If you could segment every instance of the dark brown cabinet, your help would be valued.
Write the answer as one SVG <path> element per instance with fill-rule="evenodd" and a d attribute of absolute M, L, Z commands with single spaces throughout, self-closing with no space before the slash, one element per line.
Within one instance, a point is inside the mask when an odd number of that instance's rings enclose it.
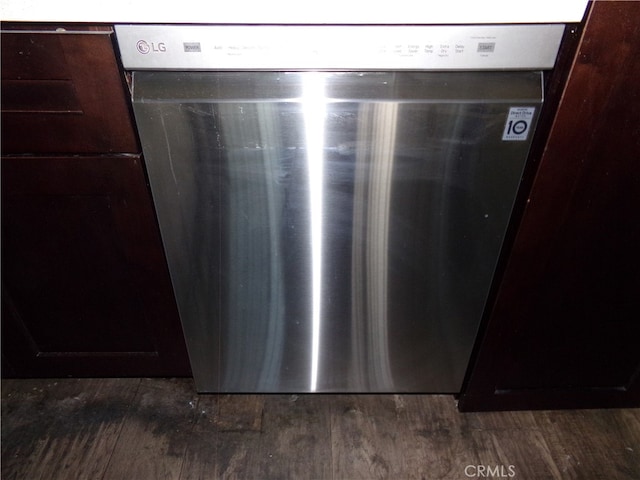
<path fill-rule="evenodd" d="M 187 356 L 142 163 L 126 97 L 123 79 L 116 63 L 110 29 L 91 29 L 84 31 L 45 29 L 2 31 L 2 333 L 3 374 L 13 376 L 111 376 L 190 375 Z"/>
<path fill-rule="evenodd" d="M 111 28 L 105 27 L 80 29 L 76 26 L 65 28 L 17 26 L 13 30 L 3 25 L 2 40 L 2 151 L 4 155 L 32 153 L 44 154 L 59 153 L 81 154 L 134 152 L 138 149 L 128 105 L 124 95 L 122 78 L 118 73 L 118 67 L 113 48 Z"/>
<path fill-rule="evenodd" d="M 541 161 L 471 375 L 460 401 L 460 409 L 467 410 L 640 406 L 640 168 L 640 29 L 640 2 L 597 1 L 593 3 Z"/>

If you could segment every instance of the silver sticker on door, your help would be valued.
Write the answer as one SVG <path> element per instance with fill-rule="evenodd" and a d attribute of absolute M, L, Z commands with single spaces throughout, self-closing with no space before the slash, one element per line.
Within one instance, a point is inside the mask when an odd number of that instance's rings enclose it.
<path fill-rule="evenodd" d="M 503 141 L 525 141 L 527 139 L 535 111 L 535 107 L 511 107 L 508 114 L 502 138 Z"/>

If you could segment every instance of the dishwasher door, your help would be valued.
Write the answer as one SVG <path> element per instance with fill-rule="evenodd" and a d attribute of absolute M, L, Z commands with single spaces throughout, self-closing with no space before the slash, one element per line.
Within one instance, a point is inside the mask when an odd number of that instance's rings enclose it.
<path fill-rule="evenodd" d="M 454 393 L 460 389 L 485 305 L 542 100 L 542 72 L 134 72 L 133 103 L 157 214 L 197 388 L 201 392 L 397 392 Z"/>

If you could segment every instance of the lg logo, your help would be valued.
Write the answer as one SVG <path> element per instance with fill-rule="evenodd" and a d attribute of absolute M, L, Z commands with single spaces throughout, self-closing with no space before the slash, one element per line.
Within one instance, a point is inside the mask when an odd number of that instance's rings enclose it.
<path fill-rule="evenodd" d="M 502 465 L 491 466 L 479 465 L 467 465 L 464 470 L 465 476 L 471 478 L 512 478 L 516 476 L 515 465 L 510 465 L 506 466 Z"/>
<path fill-rule="evenodd" d="M 150 43 L 144 40 L 139 40 L 136 45 L 136 48 L 138 52 L 144 55 L 148 54 L 151 52 L 166 52 L 166 46 L 164 42 L 154 43 L 152 42 Z"/>

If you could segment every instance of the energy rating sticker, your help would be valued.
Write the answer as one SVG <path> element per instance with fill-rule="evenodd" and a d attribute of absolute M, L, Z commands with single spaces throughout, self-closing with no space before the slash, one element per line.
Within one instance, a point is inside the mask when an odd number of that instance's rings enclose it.
<path fill-rule="evenodd" d="M 524 141 L 527 139 L 535 111 L 535 107 L 511 107 L 508 114 L 502 138 L 503 141 Z"/>

